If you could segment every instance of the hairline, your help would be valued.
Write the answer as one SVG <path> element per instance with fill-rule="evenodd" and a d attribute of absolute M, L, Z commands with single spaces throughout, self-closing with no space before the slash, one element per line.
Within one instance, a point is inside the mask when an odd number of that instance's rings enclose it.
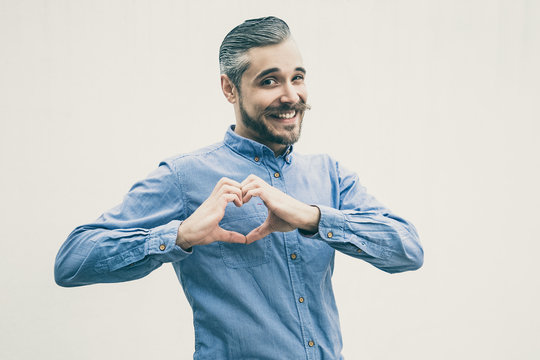
<path fill-rule="evenodd" d="M 241 88 L 241 83 L 244 75 L 251 65 L 249 54 L 248 54 L 251 49 L 259 48 L 263 48 L 271 46 L 279 45 L 283 43 L 292 39 L 292 37 L 290 34 L 284 38 L 280 41 L 276 43 L 269 44 L 260 46 L 254 46 L 249 48 L 244 51 L 239 55 L 240 63 L 241 64 L 238 68 L 240 69 L 239 74 L 238 84 L 235 84 L 233 80 L 229 76 L 225 71 L 220 73 L 226 75 L 237 89 L 240 94 Z"/>

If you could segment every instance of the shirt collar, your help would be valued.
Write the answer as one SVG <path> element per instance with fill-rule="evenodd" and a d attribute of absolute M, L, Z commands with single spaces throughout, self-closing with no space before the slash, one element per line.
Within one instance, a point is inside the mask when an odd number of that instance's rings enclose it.
<path fill-rule="evenodd" d="M 231 125 L 226 132 L 224 139 L 224 143 L 234 151 L 254 162 L 259 163 L 261 159 L 266 158 L 280 159 L 290 164 L 292 158 L 291 154 L 293 150 L 293 145 L 289 145 L 286 151 L 281 155 L 276 158 L 273 151 L 268 147 L 253 140 L 241 136 L 234 132 L 235 125 Z"/>

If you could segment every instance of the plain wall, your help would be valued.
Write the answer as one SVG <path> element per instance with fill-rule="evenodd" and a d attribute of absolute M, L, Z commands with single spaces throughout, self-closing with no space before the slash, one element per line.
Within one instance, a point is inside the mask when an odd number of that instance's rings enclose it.
<path fill-rule="evenodd" d="M 225 33 L 247 18 L 276 14 L 288 22 L 304 56 L 312 109 L 305 117 L 303 135 L 295 151 L 329 153 L 357 172 L 370 193 L 417 226 L 425 251 L 425 266 L 417 272 L 390 275 L 344 255 L 337 254 L 334 281 L 344 340 L 344 356 L 349 360 L 432 359 L 538 359 L 540 355 L 539 273 L 535 265 L 540 249 L 538 232 L 540 112 L 540 2 L 532 0 L 286 1 L 78 1 L 0 0 L 0 207 L 2 254 L 0 265 L 0 359 L 189 359 L 194 352 L 191 310 L 169 263 L 140 281 L 66 289 L 56 286 L 52 277 L 55 254 L 71 230 L 119 203 L 132 184 L 148 175 L 162 159 L 220 141 L 228 125 L 234 122 L 233 110 L 220 92 L 217 53 Z"/>

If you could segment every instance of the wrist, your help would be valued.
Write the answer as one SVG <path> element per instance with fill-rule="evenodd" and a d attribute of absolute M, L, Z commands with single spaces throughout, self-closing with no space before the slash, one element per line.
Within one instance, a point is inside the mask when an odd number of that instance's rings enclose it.
<path fill-rule="evenodd" d="M 187 250 L 191 248 L 193 246 L 185 237 L 185 235 L 182 228 L 183 222 L 178 227 L 176 242 L 176 245 L 180 246 L 183 250 Z"/>
<path fill-rule="evenodd" d="M 301 231 L 302 229 L 304 233 L 314 234 L 318 232 L 319 223 L 320 219 L 320 210 L 317 206 L 313 205 L 308 205 L 306 209 L 306 215 L 307 215 L 306 219 L 305 224 L 300 227 Z"/>

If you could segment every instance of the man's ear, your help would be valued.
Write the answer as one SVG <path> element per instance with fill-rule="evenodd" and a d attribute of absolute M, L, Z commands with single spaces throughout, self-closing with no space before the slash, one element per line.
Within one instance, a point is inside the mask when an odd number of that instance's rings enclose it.
<path fill-rule="evenodd" d="M 222 73 L 221 78 L 221 85 L 222 91 L 226 98 L 231 104 L 235 104 L 237 102 L 238 98 L 238 92 L 236 88 L 228 76 Z"/>

